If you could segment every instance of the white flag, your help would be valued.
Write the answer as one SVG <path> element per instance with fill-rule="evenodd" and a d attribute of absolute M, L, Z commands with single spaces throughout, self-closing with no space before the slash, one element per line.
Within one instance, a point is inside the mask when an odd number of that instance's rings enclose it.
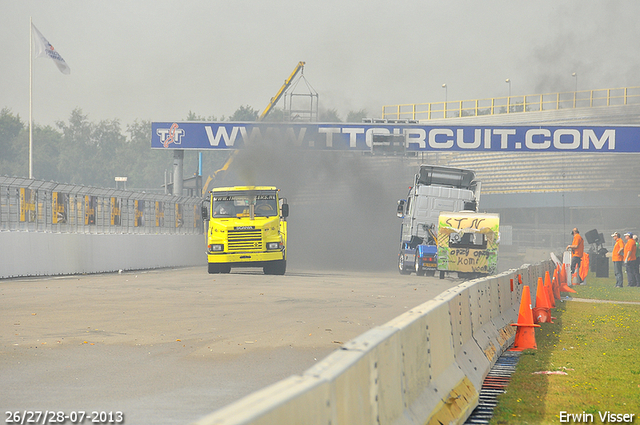
<path fill-rule="evenodd" d="M 60 71 L 64 74 L 70 74 L 70 68 L 64 60 L 47 40 L 32 23 L 32 31 L 34 39 L 36 57 L 48 57 L 52 59 Z"/>

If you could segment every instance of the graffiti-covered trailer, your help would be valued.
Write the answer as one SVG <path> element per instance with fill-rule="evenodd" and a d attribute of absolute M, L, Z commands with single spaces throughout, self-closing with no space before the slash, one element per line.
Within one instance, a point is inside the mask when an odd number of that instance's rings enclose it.
<path fill-rule="evenodd" d="M 398 260 L 398 267 L 401 274 L 409 274 L 414 271 L 418 275 L 433 275 L 438 270 L 437 249 L 439 214 L 444 211 L 451 211 L 455 212 L 466 210 L 476 212 L 480 190 L 480 183 L 475 180 L 475 171 L 446 167 L 426 165 L 421 165 L 406 199 L 399 200 L 397 213 L 398 217 L 402 218 L 400 250 Z M 447 270 L 441 270 L 442 278 Z"/>
<path fill-rule="evenodd" d="M 476 276 L 494 274 L 497 270 L 497 266 L 499 239 L 499 214 L 491 213 L 476 213 L 472 211 L 463 211 L 459 212 L 442 212 L 439 217 L 437 249 L 437 269 L 443 271 L 451 271 Z"/>

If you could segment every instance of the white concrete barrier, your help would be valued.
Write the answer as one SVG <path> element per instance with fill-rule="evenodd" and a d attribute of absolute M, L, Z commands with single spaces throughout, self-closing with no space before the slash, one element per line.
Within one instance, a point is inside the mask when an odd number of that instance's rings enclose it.
<path fill-rule="evenodd" d="M 206 260 L 204 235 L 138 234 L 87 234 L 32 232 L 10 231 L 12 232 L 0 232 L 0 278 L 28 276 L 110 272 L 114 271 L 197 265 L 206 265 Z"/>
<path fill-rule="evenodd" d="M 462 424 L 477 405 L 482 382 L 497 359 L 513 343 L 516 328 L 509 325 L 517 320 L 523 286 L 529 284 L 533 294 L 539 277 L 544 277 L 544 270 L 552 270 L 553 264 L 549 261 L 543 263 L 464 283 L 388 322 L 357 337 L 299 376 L 293 376 L 248 396 L 197 421 L 196 425 L 283 424 L 331 424 L 335 425 L 396 424 Z M 518 281 L 518 275 L 522 276 L 522 286 Z"/>

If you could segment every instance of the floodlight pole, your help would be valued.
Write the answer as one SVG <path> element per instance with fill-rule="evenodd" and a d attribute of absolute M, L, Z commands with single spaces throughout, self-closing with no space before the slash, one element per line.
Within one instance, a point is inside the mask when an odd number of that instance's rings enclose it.
<path fill-rule="evenodd" d="M 30 72 L 29 81 L 29 161 L 28 159 L 29 167 L 29 179 L 33 179 L 32 147 L 33 143 L 33 131 L 32 108 L 32 68 L 33 56 L 32 23 L 32 19 L 30 16 L 29 37 L 29 50 L 30 54 L 29 67 Z"/>
<path fill-rule="evenodd" d="M 443 84 L 442 83 L 442 88 L 445 89 L 445 94 L 444 111 L 444 118 L 447 118 L 447 111 L 448 93 L 448 88 L 446 84 L 447 83 Z"/>

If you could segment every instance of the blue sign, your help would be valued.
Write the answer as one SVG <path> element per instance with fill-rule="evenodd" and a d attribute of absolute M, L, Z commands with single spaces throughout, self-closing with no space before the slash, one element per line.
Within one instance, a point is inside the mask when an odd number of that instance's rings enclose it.
<path fill-rule="evenodd" d="M 596 152 L 625 153 L 640 152 L 640 127 L 620 126 L 444 126 L 399 123 L 395 124 L 285 123 L 226 122 L 152 122 L 152 138 L 151 147 L 157 149 L 192 149 L 196 150 L 219 149 L 241 149 L 257 145 L 270 145 L 309 150 L 329 150 L 370 151 L 375 135 L 395 135 L 403 137 L 406 151 L 467 151 L 490 152 L 508 151 L 539 152 Z"/>

